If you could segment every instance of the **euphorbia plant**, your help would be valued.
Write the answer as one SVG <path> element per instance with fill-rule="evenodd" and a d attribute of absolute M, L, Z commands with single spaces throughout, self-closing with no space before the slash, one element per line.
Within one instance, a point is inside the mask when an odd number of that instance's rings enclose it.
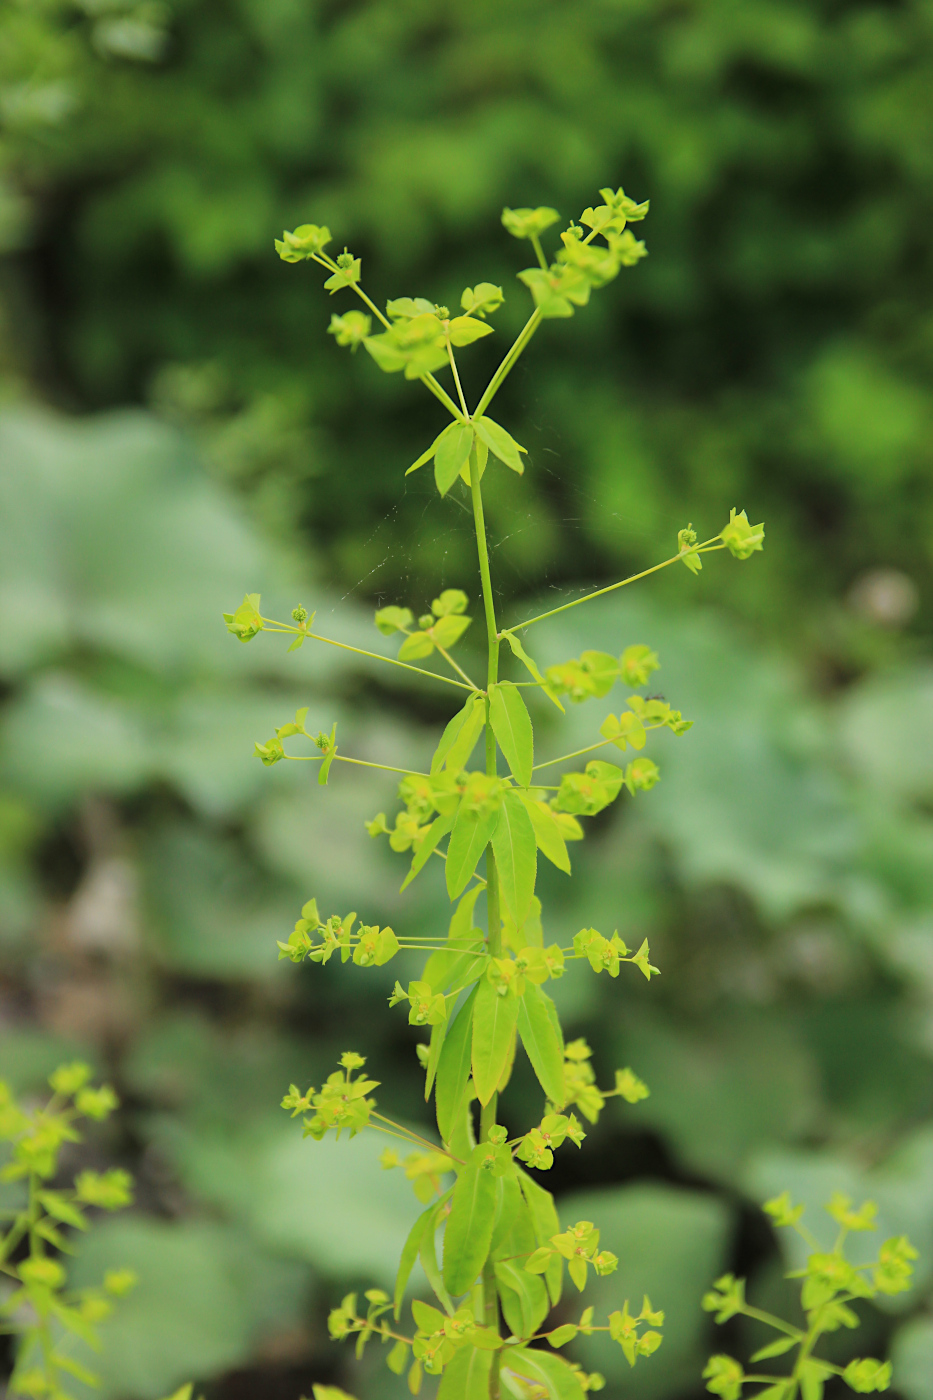
<path fill-rule="evenodd" d="M 361 260 L 348 252 L 329 256 L 330 230 L 310 224 L 286 233 L 276 247 L 286 262 L 310 261 L 327 270 L 326 289 L 354 294 L 366 307 L 332 315 L 329 331 L 341 346 L 364 346 L 381 370 L 421 382 L 444 407 L 450 419 L 408 472 L 432 464 L 440 496 L 463 491 L 472 508 L 486 638 L 486 676 L 475 680 L 453 654 L 470 623 L 467 592 L 447 586 L 417 618 L 409 606 L 385 606 L 374 615 L 380 633 L 401 638 L 397 659 L 347 648 L 461 693 L 462 702 L 443 731 L 427 772 L 399 771 L 401 808 L 390 826 L 382 812 L 368 826 L 411 860 L 402 889 L 426 869 L 443 880 L 455 908 L 448 929 L 426 940 L 335 913 L 323 918 L 313 898 L 306 905 L 280 956 L 325 964 L 335 953 L 363 969 L 386 964 L 405 948 L 428 954 L 419 978 L 396 984 L 389 1005 L 407 1007 L 409 1023 L 430 1033 L 418 1049 L 425 1075 L 425 1099 L 434 1094 L 438 1138 L 427 1138 L 379 1113 L 362 1057 L 351 1051 L 320 1089 L 292 1086 L 283 1104 L 313 1138 L 377 1128 L 410 1145 L 404 1162 L 389 1148 L 384 1165 L 403 1165 L 424 1207 L 409 1231 L 392 1298 L 378 1289 L 345 1298 L 329 1319 L 332 1335 L 384 1342 L 388 1364 L 418 1393 L 424 1373 L 441 1376 L 439 1400 L 478 1400 L 501 1395 L 574 1400 L 604 1384 L 558 1354 L 576 1335 L 608 1330 L 632 1365 L 661 1345 L 663 1316 L 647 1300 L 597 1320 L 592 1307 L 549 1327 L 547 1317 L 561 1300 L 565 1267 L 575 1288 L 617 1267 L 592 1221 L 560 1223 L 552 1195 L 536 1179 L 566 1142 L 577 1145 L 613 1095 L 634 1103 L 649 1091 L 631 1069 L 616 1070 L 612 1088 L 600 1088 L 585 1041 L 565 1045 L 555 1005 L 544 989 L 574 958 L 616 978 L 625 964 L 652 979 L 648 942 L 631 951 L 619 935 L 586 927 L 547 944 L 535 890 L 538 852 L 569 876 L 568 843 L 583 838 L 582 818 L 593 817 L 626 790 L 630 797 L 650 789 L 660 777 L 655 760 L 641 754 L 652 730 L 683 734 L 691 724 L 665 700 L 641 694 L 659 663 L 648 644 L 628 644 L 615 655 L 593 650 L 542 670 L 532 656 L 528 632 L 541 621 L 634 581 L 626 579 L 505 628 L 496 615 L 481 491 L 486 466 L 522 473 L 525 450 L 489 413 L 495 395 L 543 320 L 568 317 L 646 252 L 627 226 L 649 211 L 619 190 L 603 189 L 600 202 L 562 232 L 556 258 L 549 264 L 540 239 L 559 217 L 551 208 L 504 210 L 505 229 L 533 247 L 538 265 L 517 274 L 533 295 L 534 309 L 472 410 L 462 390 L 455 352 L 492 333 L 488 320 L 504 300 L 501 288 L 485 281 L 463 291 L 460 315 L 421 297 L 390 300 L 384 315 L 360 286 Z M 539 691 L 556 707 L 606 698 L 618 681 L 632 693 L 594 726 L 593 743 L 559 758 L 537 763 L 526 690 Z M 301 711 L 255 751 L 267 766 L 283 760 L 318 762 L 318 784 L 327 785 L 335 762 L 364 762 L 339 750 L 336 732 L 309 734 Z M 691 527 L 679 531 L 675 553 L 646 574 L 679 562 L 697 573 L 705 554 L 723 550 L 742 560 L 763 547 L 763 528 L 734 510 L 721 533 L 700 543 Z M 498 1097 L 506 1088 L 520 1041 L 545 1096 L 536 1126 L 512 1139 L 498 1120 Z M 226 625 L 244 643 L 262 631 L 290 634 L 293 650 L 309 640 L 345 646 L 312 630 L 314 617 L 298 606 L 287 623 L 263 617 L 258 596 L 250 594 Z M 413 1329 L 400 1322 L 409 1277 L 419 1258 L 437 1303 L 412 1302 Z M 292 742 L 310 739 L 317 752 L 294 751 Z M 452 394 L 435 376 L 450 370 Z M 630 750 L 625 765 L 605 759 Z M 444 1228 L 441 1260 L 435 1235 Z M 439 660 L 440 671 L 416 663 Z"/>

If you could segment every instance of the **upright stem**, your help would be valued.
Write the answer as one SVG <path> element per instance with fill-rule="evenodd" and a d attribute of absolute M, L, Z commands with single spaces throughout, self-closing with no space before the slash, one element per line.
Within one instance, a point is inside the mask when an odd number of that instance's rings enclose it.
<path fill-rule="evenodd" d="M 477 453 L 474 447 L 470 454 L 470 482 L 487 632 L 488 655 L 486 709 L 486 771 L 491 777 L 496 775 L 496 742 L 490 721 L 488 689 L 497 682 L 499 642 L 489 564 Z M 490 956 L 501 956 L 501 925 L 497 868 L 493 849 L 490 843 L 486 851 L 488 950 Z M 494 1266 L 491 1260 L 484 1265 L 483 1276 L 484 1313 L 486 1325 L 498 1330 L 499 1320 L 496 1281 Z M 480 1141 L 487 1141 L 491 1127 L 496 1125 L 497 1093 L 493 1095 L 480 1112 Z M 498 1352 L 495 1357 L 490 1383 L 490 1395 L 494 1398 L 499 1396 Z"/>

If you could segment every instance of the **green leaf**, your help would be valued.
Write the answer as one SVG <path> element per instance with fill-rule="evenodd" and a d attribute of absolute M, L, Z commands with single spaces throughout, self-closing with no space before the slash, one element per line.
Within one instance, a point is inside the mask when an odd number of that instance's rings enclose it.
<path fill-rule="evenodd" d="M 409 321 L 423 315 L 434 315 L 435 307 L 433 303 L 422 297 L 401 297 L 387 301 L 386 312 L 391 321 L 407 320 Z"/>
<path fill-rule="evenodd" d="M 410 609 L 391 605 L 376 611 L 374 618 L 377 629 L 384 635 L 388 636 L 400 630 L 406 631 L 412 627 L 414 620 L 413 615 Z"/>
<path fill-rule="evenodd" d="M 798 1375 L 800 1380 L 801 1400 L 823 1400 L 825 1382 L 830 1379 L 833 1373 L 829 1366 L 814 1358 L 810 1358 L 799 1363 Z"/>
<path fill-rule="evenodd" d="M 437 774 L 445 763 L 453 771 L 458 772 L 466 765 L 485 722 L 485 702 L 482 696 L 471 693 L 462 707 L 447 724 L 432 758 L 430 769 L 432 775 Z"/>
<path fill-rule="evenodd" d="M 450 434 L 461 425 L 456 422 L 450 422 L 435 439 L 430 446 L 406 471 L 405 476 L 419 469 L 434 457 L 442 441 Z"/>
<path fill-rule="evenodd" d="M 422 979 L 430 984 L 435 992 L 448 991 L 456 985 L 457 989 L 467 986 L 479 976 L 485 964 L 484 941 L 482 931 L 472 926 L 473 910 L 483 886 L 475 885 L 462 896 L 450 923 L 448 935 L 449 949 L 434 951 L 422 971 Z"/>
<path fill-rule="evenodd" d="M 50 1358 L 55 1366 L 63 1370 L 85 1385 L 96 1388 L 100 1384 L 98 1376 L 72 1358 L 57 1352 L 53 1352 Z"/>
<path fill-rule="evenodd" d="M 517 239 L 527 239 L 537 236 L 559 220 L 560 216 L 557 211 L 549 207 L 511 209 L 507 207 L 502 210 L 501 220 L 504 226 Z"/>
<path fill-rule="evenodd" d="M 476 458 L 479 478 L 482 479 L 488 461 L 488 448 L 486 444 L 476 438 L 474 448 Z M 461 470 L 461 478 L 468 487 L 472 486 L 469 462 Z"/>
<path fill-rule="evenodd" d="M 490 451 L 514 471 L 522 475 L 524 468 L 520 454 L 527 453 L 527 449 L 521 447 L 502 426 L 484 415 L 475 421 L 475 427 L 477 435 Z"/>
<path fill-rule="evenodd" d="M 454 900 L 464 890 L 496 828 L 500 818 L 501 808 L 497 808 L 485 815 L 469 810 L 462 802 L 456 815 L 448 846 L 446 866 L 446 881 L 449 897 Z"/>
<path fill-rule="evenodd" d="M 462 896 L 450 921 L 448 936 L 449 950 L 436 950 L 429 958 L 422 973 L 422 979 L 430 984 L 435 991 L 447 991 L 461 969 L 471 962 L 483 962 L 474 955 L 483 949 L 483 936 L 480 930 L 473 927 L 472 922 L 475 903 L 483 887 L 477 884 Z"/>
<path fill-rule="evenodd" d="M 434 643 L 431 637 L 424 630 L 412 633 L 406 637 L 401 646 L 398 655 L 398 660 L 411 661 L 429 656 L 434 650 Z"/>
<path fill-rule="evenodd" d="M 329 747 L 318 772 L 318 785 L 327 785 L 329 773 L 337 751 L 335 740 L 336 728 L 336 723 L 333 724 L 329 740 Z"/>
<path fill-rule="evenodd" d="M 451 341 L 454 346 L 459 348 L 468 345 L 485 336 L 492 333 L 493 328 L 482 321 L 467 315 L 452 318 L 449 324 L 449 332 Z"/>
<path fill-rule="evenodd" d="M 426 1070 L 426 1082 L 424 1094 L 425 1102 L 429 1099 L 449 1023 L 448 1017 L 432 1026 Z"/>
<path fill-rule="evenodd" d="M 517 927 L 521 928 L 530 910 L 536 876 L 536 843 L 533 825 L 527 809 L 516 792 L 508 789 L 504 795 L 499 819 L 492 837 L 492 843 L 502 897 Z"/>
<path fill-rule="evenodd" d="M 534 1348 L 521 1348 L 509 1351 L 503 1362 L 503 1370 L 532 1381 L 543 1388 L 548 1400 L 585 1400 L 585 1394 L 577 1372 L 561 1356 Z"/>
<path fill-rule="evenodd" d="M 750 1359 L 752 1363 L 756 1363 L 783 1355 L 799 1344 L 799 1339 L 789 1336 L 783 1336 L 757 1351 Z"/>
<path fill-rule="evenodd" d="M 452 648 L 471 624 L 471 619 L 463 616 L 448 615 L 440 617 L 431 630 L 434 639 L 437 645 L 447 650 Z"/>
<path fill-rule="evenodd" d="M 440 595 L 432 601 L 431 610 L 434 616 L 438 618 L 452 614 L 460 614 L 464 612 L 468 604 L 468 598 L 465 592 L 459 589 L 449 588 L 442 591 Z"/>
<path fill-rule="evenodd" d="M 490 1379 L 494 1357 L 493 1351 L 467 1346 L 458 1349 L 444 1371 L 437 1394 L 437 1400 L 488 1400 L 490 1389 Z"/>
<path fill-rule="evenodd" d="M 472 1046 L 472 1024 L 477 990 L 475 988 L 457 1014 L 446 1035 L 439 1059 L 436 1082 L 435 1101 L 438 1127 L 442 1140 L 447 1144 L 454 1130 L 458 1114 L 463 1102 L 471 1072 Z"/>
<path fill-rule="evenodd" d="M 537 1077 L 549 1101 L 558 1108 L 562 1107 L 566 1098 L 564 1071 L 564 1047 L 556 1011 L 550 998 L 534 983 L 526 981 L 524 994 L 521 998 L 517 1025 L 519 1034 Z"/>
<path fill-rule="evenodd" d="M 525 650 L 519 638 L 507 631 L 504 635 L 513 653 L 522 663 L 533 677 L 540 685 L 543 691 L 561 713 L 565 713 L 564 707 L 560 700 L 547 685 L 537 665 Z"/>
<path fill-rule="evenodd" d="M 570 861 L 564 838 L 553 811 L 547 804 L 535 798 L 532 794 L 522 792 L 518 795 L 525 805 L 531 820 L 537 846 L 542 852 L 555 866 L 569 875 L 571 871 Z"/>
<path fill-rule="evenodd" d="M 487 282 L 480 282 L 473 288 L 467 287 L 461 295 L 461 307 L 467 313 L 482 317 L 497 310 L 504 300 L 504 295 L 501 287 Z"/>
<path fill-rule="evenodd" d="M 437 775 L 468 721 L 473 719 L 478 708 L 481 713 L 477 737 L 485 716 L 485 703 L 482 696 L 470 694 L 462 707 L 451 719 L 446 726 L 431 761 L 430 770 L 432 775 Z M 469 756 L 456 766 L 463 767 Z"/>
<path fill-rule="evenodd" d="M 473 931 L 473 915 L 476 902 L 482 888 L 478 886 L 464 894 L 460 900 L 449 924 L 448 939 L 453 940 L 468 937 Z"/>
<path fill-rule="evenodd" d="M 429 1283 L 448 1315 L 453 1315 L 454 1308 L 443 1280 L 437 1260 L 435 1237 L 444 1203 L 443 1198 L 435 1204 L 433 1218 L 428 1229 L 422 1234 L 419 1249 L 419 1258 Z M 452 1194 L 453 1187 L 448 1194 Z"/>
<path fill-rule="evenodd" d="M 451 1196 L 454 1188 L 452 1186 L 437 1202 L 433 1202 L 415 1221 L 410 1231 L 403 1248 L 399 1263 L 394 1292 L 394 1316 L 398 1320 L 404 1294 L 411 1272 L 418 1257 L 423 1235 L 432 1224 L 437 1211 Z"/>
<path fill-rule="evenodd" d="M 482 1105 L 488 1103 L 496 1089 L 508 1062 L 512 1047 L 512 1041 L 518 1019 L 519 999 L 513 996 L 501 995 L 485 976 L 478 984 L 473 1013 L 472 1048 L 472 1066 L 474 1087 Z"/>
<path fill-rule="evenodd" d="M 560 1232 L 560 1223 L 553 1196 L 523 1171 L 519 1169 L 518 1176 L 519 1185 L 530 1212 L 538 1245 L 542 1246 L 549 1243 L 553 1235 Z M 556 1252 L 544 1275 L 552 1303 L 555 1307 L 560 1300 L 562 1291 L 563 1263 L 561 1256 Z"/>
<path fill-rule="evenodd" d="M 489 688 L 490 721 L 497 741 L 515 778 L 524 787 L 530 786 L 532 779 L 533 755 L 533 732 L 531 720 L 520 690 L 509 681 L 495 684 Z"/>
<path fill-rule="evenodd" d="M 472 425 L 454 425 L 454 431 L 443 435 L 437 446 L 435 457 L 435 480 L 439 493 L 443 497 L 457 478 L 462 468 L 468 461 L 474 437 Z M 492 328 L 484 327 L 487 332 Z"/>
<path fill-rule="evenodd" d="M 400 889 L 400 893 L 406 888 L 422 869 L 439 842 L 452 828 L 454 820 L 454 814 L 442 814 L 434 820 L 417 849 L 413 857 L 411 866 Z"/>
<path fill-rule="evenodd" d="M 528 1249 L 533 1248 L 535 1239 L 529 1211 L 520 1191 L 517 1172 L 500 1178 L 500 1192 L 497 1202 L 497 1212 L 490 1249 L 491 1257 L 495 1259 L 511 1258 L 522 1251 L 521 1233 L 523 1225 L 528 1236 Z"/>
<path fill-rule="evenodd" d="M 542 1278 L 526 1271 L 514 1260 L 505 1260 L 494 1264 L 500 1299 L 506 1322 L 514 1336 L 528 1338 L 534 1334 L 550 1309 L 550 1302 L 546 1286 Z"/>
<path fill-rule="evenodd" d="M 496 1180 L 491 1169 L 490 1145 L 485 1143 L 474 1148 L 459 1176 L 452 1195 L 450 1212 L 445 1229 L 443 1252 L 443 1282 L 453 1296 L 463 1295 L 470 1289 L 482 1269 L 488 1255 L 494 1222 L 497 1190 Z"/>
<path fill-rule="evenodd" d="M 83 1214 L 77 1206 L 63 1197 L 59 1192 L 51 1191 L 38 1192 L 38 1200 L 49 1215 L 62 1222 L 80 1230 L 88 1230 L 88 1224 Z"/>

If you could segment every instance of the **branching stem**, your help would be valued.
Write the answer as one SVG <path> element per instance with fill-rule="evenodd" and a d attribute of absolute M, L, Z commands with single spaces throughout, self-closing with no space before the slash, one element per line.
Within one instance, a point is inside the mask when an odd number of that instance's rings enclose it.
<path fill-rule="evenodd" d="M 616 583 L 605 587 L 520 623 L 510 626 L 508 630 L 513 632 L 523 630 L 538 622 L 554 616 L 567 610 L 619 589 L 683 560 L 685 554 L 695 554 L 711 552 L 727 547 L 715 537 L 713 539 L 682 553 L 677 554 L 658 564 Z"/>
<path fill-rule="evenodd" d="M 264 631 L 285 633 L 293 635 L 303 635 L 309 639 L 319 641 L 373 659 L 408 670 L 433 679 L 462 688 L 476 690 L 472 682 L 465 684 L 452 678 L 382 655 L 307 631 L 302 633 L 300 627 L 292 627 L 270 619 L 262 618 Z"/>

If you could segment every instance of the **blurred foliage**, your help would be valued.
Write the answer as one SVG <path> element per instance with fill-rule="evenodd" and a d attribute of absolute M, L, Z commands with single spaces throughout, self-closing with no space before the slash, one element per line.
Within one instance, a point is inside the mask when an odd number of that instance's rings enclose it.
<path fill-rule="evenodd" d="M 338 909 L 362 889 L 380 922 L 392 921 L 399 873 L 369 842 L 361 821 L 392 799 L 382 779 L 341 773 L 324 806 L 299 775 L 253 766 L 251 744 L 301 703 L 370 759 L 417 767 L 429 749 L 403 689 L 310 644 L 293 657 L 229 646 L 219 613 L 260 589 L 274 615 L 302 602 L 376 650 L 367 603 L 473 584 L 475 565 L 455 507 L 403 470 L 442 424 L 429 402 L 412 410 L 405 387 L 306 331 L 342 305 L 272 254 L 272 236 L 311 217 L 342 230 L 378 293 L 453 301 L 481 273 L 504 285 L 503 336 L 524 318 L 512 243 L 495 225 L 501 204 L 552 203 L 566 214 L 607 181 L 652 198 L 650 257 L 608 299 L 533 344 L 545 385 L 533 400 L 519 371 L 502 391 L 530 461 L 521 516 L 501 472 L 489 503 L 504 603 L 664 557 L 686 519 L 711 530 L 732 504 L 768 521 L 769 549 L 753 571 L 681 573 L 587 616 L 586 645 L 649 643 L 661 654 L 660 686 L 697 725 L 659 755 L 664 779 L 646 802 L 610 821 L 579 857 L 575 902 L 548 871 L 560 918 L 649 937 L 663 977 L 648 990 L 566 976 L 560 1010 L 611 1062 L 632 1063 L 653 1096 L 592 1133 L 601 1150 L 554 1167 L 573 1213 L 595 1197 L 625 1285 L 669 1310 L 666 1347 L 624 1392 L 638 1400 L 694 1396 L 709 1339 L 698 1296 L 725 1267 L 751 1273 L 750 1297 L 783 1297 L 778 1246 L 747 1206 L 786 1188 L 815 1207 L 836 1188 L 878 1199 L 887 1233 L 908 1232 L 921 1248 L 917 1288 L 862 1326 L 878 1355 L 890 1335 L 902 1400 L 930 1400 L 933 1065 L 933 671 L 923 649 L 933 585 L 933 333 L 929 239 L 933 169 L 933 11 L 922 0 L 589 1 L 438 8 L 418 0 L 112 0 L 7 0 L 0 13 L 0 368 L 7 406 L 0 417 L 0 1066 L 19 1091 L 35 1090 L 58 1061 L 79 1053 L 114 1080 L 127 1107 L 97 1166 L 125 1164 L 139 1179 L 137 1212 L 98 1228 L 76 1263 L 76 1282 L 130 1261 L 144 1282 L 109 1326 L 105 1400 L 154 1399 L 197 1370 L 217 1400 L 294 1400 L 316 1381 L 343 1379 L 322 1318 L 342 1286 L 384 1276 L 418 1202 L 362 1148 L 301 1151 L 274 1108 L 291 1078 L 309 1079 L 351 1042 L 373 1058 L 402 1118 L 423 1117 L 408 1029 L 373 1015 L 392 983 L 350 984 L 339 967 L 283 973 L 274 949 L 309 894 Z M 576 653 L 584 642 L 572 615 L 542 626 L 542 662 Z M 428 929 L 448 904 L 426 880 L 414 919 Z M 359 1390 L 366 1400 L 404 1394 L 378 1366 Z M 334 1277 L 332 1229 L 358 1274 Z M 353 1234 L 347 1201 L 364 1197 L 369 1215 Z M 66 418 L 23 404 L 44 399 L 85 416 Z M 364 374 L 368 415 L 351 412 Z"/>
<path fill-rule="evenodd" d="M 502 480 L 488 512 L 501 537 L 500 574 L 514 591 L 655 558 L 683 515 L 709 534 L 726 504 L 753 502 L 775 545 L 763 567 L 738 582 L 704 578 L 702 587 L 771 627 L 795 632 L 830 670 L 859 668 L 880 643 L 858 618 L 900 621 L 931 595 L 933 503 L 929 220 L 933 211 L 933 18 L 924 0 L 781 0 L 749 6 L 730 0 L 582 0 L 570 7 L 538 0 L 503 6 L 480 0 L 442 14 L 424 0 L 174 0 L 9 0 L 4 9 L 2 162 L 6 181 L 9 308 L 8 358 L 70 406 L 106 406 L 144 397 L 199 431 L 215 469 L 251 493 L 261 516 L 289 537 L 314 541 L 341 582 L 394 596 L 403 574 L 426 588 L 469 567 L 468 547 L 426 482 L 410 481 L 399 505 L 400 473 L 443 422 L 429 401 L 412 410 L 404 385 L 367 376 L 367 414 L 350 414 L 358 385 L 306 324 L 330 312 L 305 272 L 270 258 L 272 234 L 311 218 L 337 229 L 364 258 L 366 282 L 378 295 L 420 294 L 453 305 L 480 270 L 506 287 L 501 334 L 520 325 L 527 296 L 515 281 L 514 251 L 495 224 L 501 205 L 551 203 L 566 215 L 608 179 L 652 200 L 650 257 L 613 301 L 535 345 L 543 388 L 529 401 L 522 372 L 508 383 L 508 418 L 530 450 L 535 492 L 514 519 L 514 484 Z M 904 572 L 857 593 L 854 617 L 839 602 L 866 569 Z M 477 375 L 498 357 L 492 342 L 477 350 Z M 395 546 L 424 531 L 418 553 Z"/>

